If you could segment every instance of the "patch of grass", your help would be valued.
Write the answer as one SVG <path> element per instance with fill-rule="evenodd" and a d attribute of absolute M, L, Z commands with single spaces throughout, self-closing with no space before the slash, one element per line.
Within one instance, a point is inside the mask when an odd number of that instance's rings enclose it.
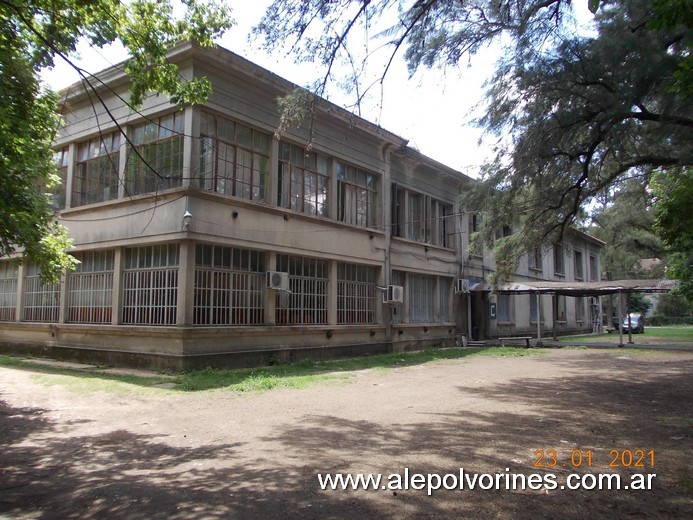
<path fill-rule="evenodd" d="M 654 327 L 646 326 L 644 334 L 632 334 L 633 342 L 640 344 L 666 344 L 670 342 L 683 343 L 689 342 L 693 344 L 693 326 L 668 326 Z M 572 336 L 564 336 L 559 338 L 559 342 L 584 342 L 585 344 L 598 343 L 606 343 L 619 344 L 619 334 L 617 331 L 611 333 L 591 334 Z M 624 342 L 628 340 L 628 333 L 623 333 Z"/>
<path fill-rule="evenodd" d="M 164 392 L 179 391 L 193 392 L 220 389 L 238 392 L 261 392 L 277 388 L 300 388 L 328 382 L 347 382 L 353 371 L 372 369 L 384 372 L 391 368 L 416 365 L 439 360 L 456 359 L 474 355 L 495 356 L 499 357 L 536 355 L 546 352 L 540 349 L 531 349 L 507 347 L 487 348 L 442 348 L 411 352 L 386 354 L 326 361 L 303 360 L 292 364 L 278 365 L 248 369 L 208 369 L 185 372 L 172 376 L 147 376 L 105 373 L 97 367 L 71 368 L 43 364 L 29 360 L 0 356 L 0 365 L 38 372 L 36 379 L 46 385 L 60 384 L 75 392 L 97 392 L 130 393 L 143 390 Z M 168 388 L 159 388 L 162 384 Z"/>

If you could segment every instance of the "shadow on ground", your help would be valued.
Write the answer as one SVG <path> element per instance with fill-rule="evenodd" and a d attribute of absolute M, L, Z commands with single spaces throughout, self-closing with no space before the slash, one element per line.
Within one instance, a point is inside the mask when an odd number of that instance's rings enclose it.
<path fill-rule="evenodd" d="M 376 517 L 459 518 L 687 518 L 693 513 L 690 475 L 693 377 L 692 366 L 606 354 L 581 360 L 580 367 L 556 358 L 550 363 L 564 363 L 572 375 L 559 380 L 524 378 L 493 385 L 460 384 L 439 398 L 453 401 L 452 413 L 433 413 L 415 402 L 406 404 L 417 412 L 406 421 L 348 420 L 336 414 L 309 415 L 262 441 L 278 444 L 284 455 L 282 462 L 260 459 L 248 464 L 249 447 L 241 443 L 187 447 L 174 446 L 163 436 L 134 434 L 125 430 L 77 437 L 65 435 L 65 425 L 51 418 L 48 410 L 10 408 L 0 401 L 0 512 L 13 517 L 50 518 L 372 518 Z M 332 472 L 402 473 L 406 467 L 412 473 L 483 473 L 556 474 L 560 480 L 570 473 L 604 473 L 615 471 L 625 477 L 636 472 L 656 472 L 654 490 L 536 490 L 498 491 L 468 490 L 438 490 L 428 497 L 425 490 L 320 491 L 316 474 Z M 611 450 L 656 450 L 655 468 L 608 467 Z M 574 450 L 594 450 L 593 467 L 571 468 L 569 455 Z M 538 449 L 558 451 L 558 466 L 551 468 L 534 468 Z M 481 399 L 489 405 L 472 413 L 466 405 L 472 399 Z"/>

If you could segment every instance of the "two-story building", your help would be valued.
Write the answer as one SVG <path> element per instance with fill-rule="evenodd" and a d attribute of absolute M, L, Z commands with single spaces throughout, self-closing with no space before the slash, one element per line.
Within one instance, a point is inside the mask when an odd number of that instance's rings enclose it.
<path fill-rule="evenodd" d="M 128 78 L 118 66 L 100 73 L 96 94 L 80 82 L 63 92 L 63 127 L 54 147 L 64 186 L 54 197 L 59 221 L 69 229 L 80 265 L 57 284 L 41 284 L 36 267 L 20 255 L 0 261 L 0 345 L 6 349 L 132 365 L 176 369 L 365 354 L 461 343 L 468 337 L 482 338 L 530 330 L 534 319 L 554 319 L 518 296 L 493 295 L 485 278 L 494 268 L 491 255 L 469 254 L 469 235 L 476 224 L 473 216 L 461 214 L 458 198 L 475 180 L 408 147 L 405 140 L 326 101 L 318 100 L 309 128 L 290 128 L 278 138 L 279 115 L 276 100 L 296 86 L 228 51 L 182 43 L 171 49 L 169 59 L 180 66 L 184 77 L 207 76 L 214 90 L 204 105 L 176 107 L 162 96 L 150 95 L 139 110 L 128 107 Z M 538 252 L 519 268 L 518 279 L 591 278 L 598 275 L 600 242 L 576 231 L 559 247 Z M 558 322 L 571 330 L 591 330 L 586 302 L 559 302 Z"/>

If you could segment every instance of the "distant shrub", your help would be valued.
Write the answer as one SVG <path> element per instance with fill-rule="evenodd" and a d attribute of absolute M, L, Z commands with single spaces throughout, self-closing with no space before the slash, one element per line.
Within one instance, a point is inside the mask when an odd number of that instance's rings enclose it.
<path fill-rule="evenodd" d="M 668 317 L 681 317 L 688 316 L 691 310 L 688 302 L 684 295 L 677 292 L 668 292 L 670 293 L 665 293 L 660 296 L 657 307 L 656 314 Z"/>
<path fill-rule="evenodd" d="M 667 316 L 658 313 L 653 316 L 647 320 L 648 324 L 652 326 L 658 326 L 681 325 L 693 325 L 693 316 L 685 316 L 677 317 Z"/>

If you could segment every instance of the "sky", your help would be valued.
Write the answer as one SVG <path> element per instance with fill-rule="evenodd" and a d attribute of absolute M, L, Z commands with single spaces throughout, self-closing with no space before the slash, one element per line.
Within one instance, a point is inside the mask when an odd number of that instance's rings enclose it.
<path fill-rule="evenodd" d="M 401 55 L 395 61 L 386 78 L 382 98 L 379 88 L 375 88 L 362 106 L 360 116 L 407 140 L 410 146 L 441 163 L 474 177 L 480 165 L 491 157 L 489 145 L 478 144 L 483 132 L 472 125 L 472 119 L 480 114 L 479 105 L 483 98 L 483 82 L 493 71 L 498 51 L 492 49 L 483 49 L 476 56 L 444 71 L 433 69 L 421 69 L 413 78 L 409 78 Z M 232 13 L 237 23 L 216 43 L 301 86 L 306 86 L 321 78 L 322 71 L 313 64 L 295 64 L 285 49 L 268 54 L 261 49 L 259 42 L 248 41 L 247 37 L 252 27 L 259 22 L 269 0 L 229 2 L 234 8 Z M 127 58 L 124 50 L 115 47 L 100 51 L 81 44 L 78 49 L 78 64 L 90 72 L 98 72 Z M 52 70 L 44 71 L 43 78 L 53 89 L 58 90 L 78 81 L 77 73 L 64 63 L 57 62 Z M 327 99 L 341 106 L 353 103 L 353 98 L 343 95 L 334 84 L 328 91 Z M 361 47 L 366 50 L 375 48 L 364 35 Z M 372 74 L 379 74 L 382 69 L 376 58 Z"/>

